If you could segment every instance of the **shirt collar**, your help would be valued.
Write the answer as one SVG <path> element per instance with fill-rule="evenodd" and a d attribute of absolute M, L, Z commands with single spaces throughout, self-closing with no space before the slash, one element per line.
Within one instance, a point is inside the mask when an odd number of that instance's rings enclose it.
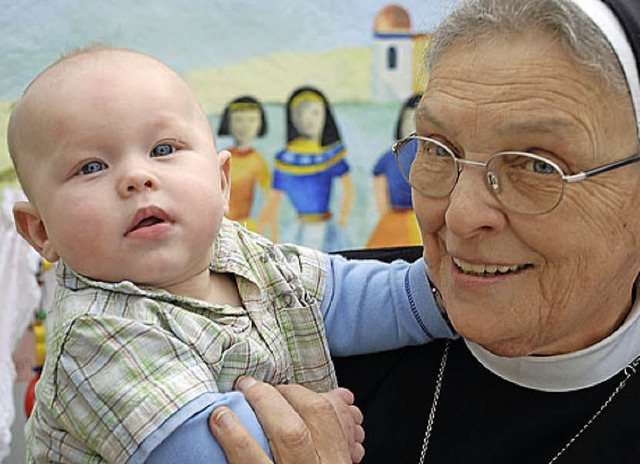
<path fill-rule="evenodd" d="M 468 347 L 475 358 L 489 370 L 506 380 L 521 386 L 537 390 L 553 392 L 571 391 L 589 387 L 604 382 L 621 371 L 640 354 L 640 302 L 636 301 L 625 322 L 613 333 L 599 342 L 587 348 L 575 352 L 553 356 L 502 357 L 491 353 L 474 342 L 466 341 Z"/>

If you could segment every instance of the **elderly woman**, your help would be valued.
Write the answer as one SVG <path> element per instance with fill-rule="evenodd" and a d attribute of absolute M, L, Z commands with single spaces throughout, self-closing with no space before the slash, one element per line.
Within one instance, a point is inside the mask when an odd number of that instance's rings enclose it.
<path fill-rule="evenodd" d="M 638 137 L 640 94 L 638 63 L 640 55 L 640 2 L 635 0 L 464 0 L 436 31 L 427 58 L 431 78 L 417 112 L 417 133 L 396 144 L 398 159 L 415 154 L 406 150 L 410 139 L 419 143 L 415 161 L 406 175 L 413 188 L 413 202 L 422 232 L 428 274 L 462 339 L 405 350 L 370 360 L 376 385 L 352 385 L 365 416 L 367 462 L 496 463 L 640 463 L 640 373 L 640 305 L 636 295 L 640 264 L 640 161 Z M 317 399 L 298 390 L 289 407 L 278 392 L 257 383 L 245 391 L 268 429 L 272 416 L 295 424 L 289 428 L 280 425 L 267 432 L 282 463 L 297 452 L 331 461 L 330 430 L 318 430 L 318 412 L 308 412 Z M 212 415 L 212 429 L 216 435 L 224 422 L 230 456 L 242 458 L 242 452 L 232 448 L 243 434 L 226 410 Z M 275 398 L 280 406 L 265 407 L 265 397 Z"/>

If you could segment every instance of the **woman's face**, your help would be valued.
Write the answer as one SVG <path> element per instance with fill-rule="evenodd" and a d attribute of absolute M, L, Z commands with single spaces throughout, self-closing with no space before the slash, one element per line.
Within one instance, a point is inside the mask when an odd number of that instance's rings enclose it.
<path fill-rule="evenodd" d="M 231 112 L 229 122 L 230 133 L 239 145 L 246 144 L 250 144 L 257 136 L 260 130 L 262 122 L 261 113 L 259 109 L 250 109 L 248 110 L 239 110 Z"/>
<path fill-rule="evenodd" d="M 323 103 L 311 100 L 304 100 L 292 109 L 292 123 L 301 136 L 310 139 L 320 141 L 324 130 L 325 122 L 325 108 Z"/>
<path fill-rule="evenodd" d="M 413 202 L 422 231 L 429 274 L 441 292 L 450 317 L 460 334 L 496 353 L 508 356 L 563 353 L 589 346 L 610 334 L 626 316 L 631 301 L 633 284 L 640 271 L 640 166 L 635 164 L 580 182 L 566 185 L 563 200 L 553 212 L 538 216 L 526 216 L 503 209 L 486 187 L 482 168 L 466 165 L 462 169 L 458 183 L 449 198 L 433 199 L 414 191 Z M 615 93 L 596 77 L 575 66 L 557 42 L 540 34 L 528 33 L 515 37 L 483 41 L 475 46 L 454 45 L 440 60 L 431 75 L 424 97 L 417 111 L 417 134 L 439 139 L 453 147 L 461 157 L 484 161 L 497 152 L 510 150 L 530 152 L 560 160 L 569 175 L 633 155 L 637 151 L 636 126 L 629 97 Z"/>

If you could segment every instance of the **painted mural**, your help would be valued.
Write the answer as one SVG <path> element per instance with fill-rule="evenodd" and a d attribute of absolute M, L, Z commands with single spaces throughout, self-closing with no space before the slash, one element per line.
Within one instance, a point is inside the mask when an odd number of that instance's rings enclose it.
<path fill-rule="evenodd" d="M 251 230 L 257 231 L 256 223 L 251 216 L 251 211 L 254 204 L 257 188 L 261 188 L 263 195 L 268 196 L 271 184 L 270 168 L 262 154 L 253 147 L 254 139 L 265 135 L 268 127 L 264 109 L 259 101 L 250 96 L 242 96 L 235 99 L 226 106 L 222 115 L 217 132 L 218 136 L 229 136 L 233 138 L 233 145 L 224 148 L 231 152 L 231 183 L 233 187 L 230 197 L 229 211 L 226 217 L 239 222 Z"/>
<path fill-rule="evenodd" d="M 0 200 L 22 197 L 6 148 L 6 127 L 12 104 L 35 76 L 63 54 L 95 43 L 135 49 L 160 59 L 181 73 L 200 98 L 220 148 L 231 151 L 231 192 L 229 217 L 279 242 L 292 241 L 325 250 L 419 244 L 409 191 L 389 151 L 395 140 L 412 131 L 415 105 L 427 81 L 421 61 L 429 41 L 429 32 L 456 0 L 349 0 L 304 1 L 291 3 L 287 0 L 159 0 L 149 1 L 113 0 L 106 2 L 79 0 L 34 1 L 27 0 L 0 1 Z M 4 295 L 5 315 L 16 315 L 22 320 L 2 323 L 15 332 L 16 344 L 4 337 L 0 342 L 0 359 L 12 350 L 17 379 L 26 388 L 34 382 L 35 338 L 39 305 L 33 304 L 33 314 L 21 308 L 28 304 L 23 285 L 19 296 Z M 15 417 L 0 417 L 0 462 L 23 462 L 24 452 L 22 401 L 26 390 L 14 389 Z M 5 257 L 32 253 L 9 226 L 17 242 L 13 245 L 0 235 L 6 256 L 0 256 L 0 270 L 34 284 L 34 275 L 18 268 L 18 263 L 45 270 L 45 263 Z M 54 273 L 42 271 L 32 295 L 35 301 L 50 301 Z M 11 218 L 9 203 L 2 204 L 7 226 Z M 23 331 L 27 338 L 17 343 Z"/>
<path fill-rule="evenodd" d="M 98 4 L 76 0 L 53 2 L 31 2 L 19 0 L 6 9 L 0 21 L 4 31 L 0 40 L 4 53 L 0 58 L 0 135 L 3 139 L 11 104 L 37 73 L 63 53 L 94 42 L 137 49 L 159 58 L 180 71 L 199 96 L 217 136 L 219 148 L 232 150 L 232 193 L 230 217 L 279 241 L 292 241 L 327 250 L 416 243 L 410 233 L 401 234 L 407 241 L 388 241 L 379 231 L 380 218 L 389 212 L 378 202 L 380 177 L 374 169 L 380 154 L 388 150 L 395 140 L 397 119 L 407 99 L 424 90 L 426 79 L 421 61 L 429 40 L 429 31 L 453 1 L 408 0 L 397 4 L 374 0 L 303 2 L 291 9 L 285 1 L 261 2 L 246 0 L 231 2 L 195 0 L 176 7 L 176 1 L 132 2 L 121 0 Z M 16 186 L 4 142 L 0 151 L 0 184 Z M 302 127 L 314 112 L 320 113 L 315 126 L 335 135 L 330 143 Z M 302 92 L 293 103 L 291 98 L 302 88 Z"/>
<path fill-rule="evenodd" d="M 391 150 L 387 150 L 379 158 L 373 168 L 375 200 L 380 218 L 366 244 L 366 248 L 375 248 L 395 246 L 421 245 L 421 238 L 416 217 L 413 211 L 411 189 L 398 167 L 395 156 Z M 395 131 L 395 139 L 399 140 L 415 132 L 415 110 L 423 94 L 418 93 L 408 98 L 404 103 L 399 113 Z M 403 161 L 403 168 L 406 173 L 409 166 L 405 166 L 404 162 L 413 160 Z"/>

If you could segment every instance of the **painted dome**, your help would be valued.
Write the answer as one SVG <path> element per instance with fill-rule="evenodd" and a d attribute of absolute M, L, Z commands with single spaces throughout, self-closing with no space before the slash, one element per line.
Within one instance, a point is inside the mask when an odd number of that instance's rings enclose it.
<path fill-rule="evenodd" d="M 374 31 L 377 33 L 411 33 L 411 19 L 406 9 L 400 5 L 396 4 L 388 4 L 379 11 L 374 23 Z"/>

